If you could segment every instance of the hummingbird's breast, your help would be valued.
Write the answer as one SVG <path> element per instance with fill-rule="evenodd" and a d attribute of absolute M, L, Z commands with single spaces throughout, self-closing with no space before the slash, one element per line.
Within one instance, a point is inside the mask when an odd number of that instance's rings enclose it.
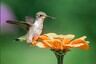
<path fill-rule="evenodd" d="M 42 33 L 43 25 L 43 20 L 41 19 L 37 19 L 39 20 L 36 20 L 34 24 L 30 27 L 28 32 L 27 35 L 27 42 L 32 42 L 32 38 L 36 35 L 38 35 L 38 36 Z"/>
<path fill-rule="evenodd" d="M 43 25 L 43 20 L 39 19 L 38 21 L 37 19 L 33 25 L 33 28 L 34 32 L 40 35 L 42 33 Z"/>

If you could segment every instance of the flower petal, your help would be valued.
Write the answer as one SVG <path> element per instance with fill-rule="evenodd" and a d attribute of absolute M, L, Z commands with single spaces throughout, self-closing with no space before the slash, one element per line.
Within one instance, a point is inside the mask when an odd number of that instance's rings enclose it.
<path fill-rule="evenodd" d="M 69 35 L 64 35 L 64 38 L 66 38 L 71 40 L 76 36 L 72 34 L 67 34 Z"/>
<path fill-rule="evenodd" d="M 41 35 L 39 38 L 43 40 L 48 40 L 48 37 L 45 35 Z"/>
<path fill-rule="evenodd" d="M 48 36 L 49 39 L 52 39 L 58 36 L 56 33 L 48 33 L 44 35 Z"/>
<path fill-rule="evenodd" d="M 72 47 L 78 47 L 82 49 L 88 49 L 89 48 L 88 41 L 85 41 L 86 36 L 83 36 L 83 37 L 76 39 L 70 42 L 69 46 Z"/>
<path fill-rule="evenodd" d="M 35 45 L 41 48 L 46 48 L 46 46 L 41 42 L 39 42 Z"/>
<path fill-rule="evenodd" d="M 62 34 L 58 35 L 55 33 L 48 33 L 44 35 L 48 36 L 50 39 L 57 38 L 65 38 L 72 39 L 76 36 L 72 34 L 64 35 Z"/>

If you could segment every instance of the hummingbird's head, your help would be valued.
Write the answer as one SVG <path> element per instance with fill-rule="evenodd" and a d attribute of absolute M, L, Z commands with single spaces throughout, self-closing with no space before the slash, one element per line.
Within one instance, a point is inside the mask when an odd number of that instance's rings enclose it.
<path fill-rule="evenodd" d="M 36 14 L 36 18 L 38 18 L 45 19 L 47 16 L 47 14 L 43 12 L 39 11 L 41 12 L 37 12 Z"/>
<path fill-rule="evenodd" d="M 36 13 L 36 18 L 39 18 L 44 19 L 48 17 L 49 18 L 55 19 L 54 18 L 54 17 L 49 16 L 44 12 L 41 11 Z"/>

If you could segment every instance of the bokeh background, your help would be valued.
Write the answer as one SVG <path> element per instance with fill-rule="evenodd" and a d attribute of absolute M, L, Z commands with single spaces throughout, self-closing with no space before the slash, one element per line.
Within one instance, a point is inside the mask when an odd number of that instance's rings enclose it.
<path fill-rule="evenodd" d="M 85 35 L 89 38 L 86 39 L 90 41 L 90 49 L 86 51 L 85 51 L 78 49 L 73 49 L 65 55 L 64 62 L 66 64 L 96 64 L 96 0 L 2 0 L 0 3 L 6 5 L 6 8 L 10 7 L 11 11 L 14 16 L 16 20 L 24 20 L 24 17 L 27 16 L 31 16 L 35 17 L 35 13 L 39 11 L 43 11 L 47 13 L 49 15 L 56 17 L 56 19 L 54 20 L 47 19 L 45 23 L 44 24 L 44 32 L 46 33 L 50 32 L 54 32 L 60 34 L 75 34 L 77 38 L 81 36 Z M 2 25 L 6 27 L 6 31 L 2 31 L 2 27 L 0 30 L 0 64 L 56 64 L 56 60 L 55 56 L 50 50 L 46 49 L 41 49 L 36 47 L 32 47 L 30 46 L 25 43 L 21 42 L 16 42 L 14 39 L 26 33 L 23 29 L 14 27 L 15 26 L 7 27 L 5 26 L 7 25 Z M 6 14 L 5 14 L 1 13 L 6 16 L 8 15 Z M 3 20 L 0 20 L 0 22 L 3 22 Z M 7 19 L 8 17 L 4 18 Z M 9 30 L 11 29 L 12 31 Z M 13 20 L 13 17 L 12 18 Z M 12 28 L 13 27 L 15 28 Z"/>

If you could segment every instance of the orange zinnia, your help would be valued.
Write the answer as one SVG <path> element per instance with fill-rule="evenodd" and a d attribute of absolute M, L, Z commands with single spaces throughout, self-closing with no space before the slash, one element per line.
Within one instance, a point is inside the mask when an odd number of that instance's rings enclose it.
<path fill-rule="evenodd" d="M 58 50 L 56 51 L 61 50 L 69 50 L 71 48 L 75 48 L 88 49 L 89 47 L 88 42 L 89 44 L 89 42 L 85 40 L 86 36 L 81 37 L 77 39 L 74 39 L 75 35 L 70 34 L 66 35 L 58 35 L 54 33 L 50 33 L 46 34 L 39 36 L 37 40 L 34 40 L 34 38 L 32 44 L 35 46 L 37 46 L 41 48 L 49 48 L 54 50 Z"/>

